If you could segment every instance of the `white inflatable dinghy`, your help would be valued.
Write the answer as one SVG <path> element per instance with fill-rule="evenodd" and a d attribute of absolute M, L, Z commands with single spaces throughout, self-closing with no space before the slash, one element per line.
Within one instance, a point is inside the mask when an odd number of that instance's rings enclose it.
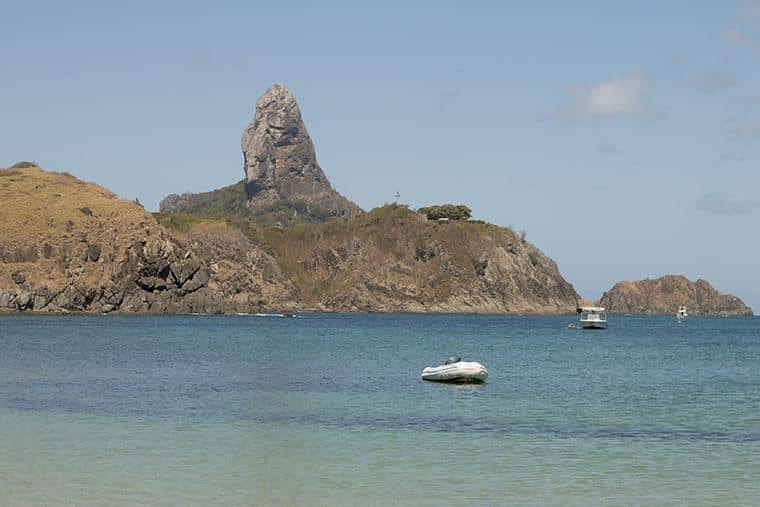
<path fill-rule="evenodd" d="M 481 364 L 477 362 L 464 362 L 457 356 L 452 356 L 442 366 L 424 368 L 421 375 L 423 380 L 446 382 L 457 382 L 461 383 L 468 382 L 474 382 L 481 383 L 486 381 L 488 374 L 487 369 Z"/>

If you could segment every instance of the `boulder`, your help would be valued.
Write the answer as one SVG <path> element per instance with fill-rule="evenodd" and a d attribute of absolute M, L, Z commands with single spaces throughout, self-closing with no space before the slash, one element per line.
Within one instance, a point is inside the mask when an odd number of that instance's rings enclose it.
<path fill-rule="evenodd" d="M 11 300 L 12 294 L 8 291 L 0 289 L 0 311 L 8 309 L 12 307 Z"/>
<path fill-rule="evenodd" d="M 89 261 L 93 262 L 97 262 L 99 259 L 101 254 L 101 250 L 99 246 L 95 244 L 89 244 L 87 251 Z"/>
<path fill-rule="evenodd" d="M 194 292 L 207 284 L 210 278 L 209 273 L 205 270 L 201 269 L 196 272 L 191 279 L 187 281 L 183 285 L 181 289 L 181 293 L 182 295 Z"/>
<path fill-rule="evenodd" d="M 32 308 L 33 300 L 33 296 L 30 292 L 25 290 L 21 290 L 17 295 L 16 304 L 19 310 L 23 311 Z"/>
<path fill-rule="evenodd" d="M 14 283 L 20 286 L 21 285 L 26 281 L 26 275 L 25 273 L 20 271 L 16 271 L 11 274 L 11 277 Z"/>
<path fill-rule="evenodd" d="M 169 266 L 172 274 L 178 285 L 181 286 L 199 270 L 201 266 L 200 262 L 194 258 L 190 258 L 175 262 Z"/>

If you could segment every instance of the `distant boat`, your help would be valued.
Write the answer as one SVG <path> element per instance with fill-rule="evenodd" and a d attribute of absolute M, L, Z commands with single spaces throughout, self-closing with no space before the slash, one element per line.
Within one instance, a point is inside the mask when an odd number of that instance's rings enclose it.
<path fill-rule="evenodd" d="M 676 316 L 679 323 L 683 322 L 686 318 L 688 316 L 687 309 L 685 306 L 680 306 L 679 308 Z"/>
<path fill-rule="evenodd" d="M 607 325 L 607 314 L 605 308 L 601 307 L 580 307 L 577 312 L 581 314 L 579 322 L 583 329 L 606 329 Z"/>

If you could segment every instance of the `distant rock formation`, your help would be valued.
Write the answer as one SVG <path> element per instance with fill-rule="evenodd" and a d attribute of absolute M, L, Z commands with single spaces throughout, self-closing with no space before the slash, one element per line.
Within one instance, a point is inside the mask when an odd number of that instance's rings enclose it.
<path fill-rule="evenodd" d="M 302 119 L 299 107 L 293 94 L 282 84 L 274 84 L 257 100 L 255 117 L 245 130 L 242 137 L 245 178 L 240 182 L 208 192 L 196 193 L 170 194 L 161 201 L 159 210 L 164 213 L 188 213 L 219 217 L 239 216 L 259 225 L 289 228 L 300 223 L 321 222 L 334 217 L 351 218 L 363 212 L 359 207 L 335 191 L 317 162 L 314 147 Z"/>
<path fill-rule="evenodd" d="M 351 217 L 361 212 L 360 208 L 334 190 L 317 162 L 314 147 L 304 124 L 297 101 L 288 88 L 279 83 L 271 86 L 257 101 L 254 119 L 243 132 L 241 144 L 243 150 L 246 179 L 246 190 L 249 206 L 253 208 L 267 206 L 279 202 L 305 202 L 307 206 L 318 206 L 336 216 Z"/>
<path fill-rule="evenodd" d="M 682 275 L 667 275 L 657 279 L 619 282 L 602 296 L 600 302 L 610 313 L 653 314 L 675 314 L 680 306 L 686 306 L 689 314 L 694 315 L 753 315 L 752 309 L 747 306 L 736 296 L 718 293 L 707 281 L 700 279 L 693 283 Z"/>

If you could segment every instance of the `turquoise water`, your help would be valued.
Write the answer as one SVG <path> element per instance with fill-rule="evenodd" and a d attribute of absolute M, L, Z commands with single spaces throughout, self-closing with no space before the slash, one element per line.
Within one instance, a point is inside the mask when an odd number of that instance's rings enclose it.
<path fill-rule="evenodd" d="M 0 505 L 191 505 L 758 505 L 760 490 L 760 318 L 692 318 L 679 326 L 673 318 L 613 317 L 607 331 L 583 331 L 566 328 L 572 317 L 358 315 L 307 315 L 294 319 L 194 316 L 2 317 L 0 328 Z M 438 364 L 453 353 L 486 364 L 491 375 L 485 385 L 456 386 L 422 382 L 418 376 L 423 367 Z"/>

